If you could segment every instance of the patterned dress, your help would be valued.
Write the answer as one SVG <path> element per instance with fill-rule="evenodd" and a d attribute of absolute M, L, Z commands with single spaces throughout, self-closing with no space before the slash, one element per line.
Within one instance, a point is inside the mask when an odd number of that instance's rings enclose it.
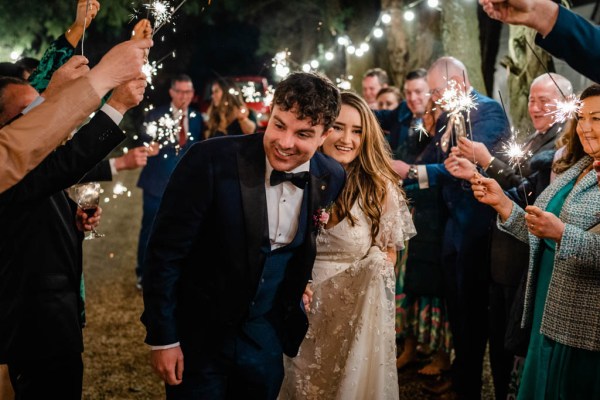
<path fill-rule="evenodd" d="M 335 226 L 322 231 L 317 240 L 317 254 L 313 272 L 313 302 L 309 318 L 310 326 L 297 357 L 285 359 L 285 377 L 280 395 L 281 399 L 398 399 L 397 371 L 395 364 L 395 302 L 395 277 L 393 264 L 387 260 L 385 249 L 395 247 L 400 249 L 409 238 L 415 235 L 414 226 L 401 192 L 391 185 L 380 223 L 380 230 L 374 242 L 371 237 L 370 223 L 357 204 L 352 207 L 351 213 L 357 220 L 353 227 L 346 218 Z"/>

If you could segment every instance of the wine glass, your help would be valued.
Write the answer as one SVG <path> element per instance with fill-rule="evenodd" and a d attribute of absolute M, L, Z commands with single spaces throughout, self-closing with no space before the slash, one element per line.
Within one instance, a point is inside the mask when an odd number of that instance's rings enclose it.
<path fill-rule="evenodd" d="M 73 196 L 76 202 L 83 212 L 85 212 L 89 218 L 93 216 L 98 208 L 101 188 L 99 182 L 90 182 L 88 183 L 78 184 L 73 186 L 72 189 Z M 83 240 L 90 240 L 96 238 L 100 238 L 106 235 L 97 232 L 93 226 L 91 232 L 87 232 Z"/>

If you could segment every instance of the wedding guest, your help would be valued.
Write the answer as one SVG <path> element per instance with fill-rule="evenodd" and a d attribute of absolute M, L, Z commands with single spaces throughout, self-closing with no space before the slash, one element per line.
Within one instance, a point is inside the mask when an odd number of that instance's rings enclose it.
<path fill-rule="evenodd" d="M 168 399 L 206 398 L 211 399 L 241 398 L 273 399 L 277 397 L 283 378 L 283 354 L 295 356 L 309 325 L 301 301 L 314 263 L 316 230 L 313 219 L 317 211 L 336 199 L 344 184 L 344 170 L 338 163 L 316 151 L 331 132 L 340 107 L 340 92 L 328 79 L 312 73 L 293 73 L 277 85 L 274 95 L 271 116 L 264 134 L 233 136 L 203 141 L 192 147 L 180 161 L 171 178 L 162 200 L 150 238 L 146 257 L 143 290 L 145 310 L 141 318 L 147 329 L 146 342 L 152 347 L 151 356 L 153 368 L 165 382 Z"/>
<path fill-rule="evenodd" d="M 143 132 L 137 141 L 137 145 L 148 146 L 150 158 L 140 174 L 137 186 L 142 189 L 143 199 L 143 212 L 138 244 L 137 261 L 135 271 L 137 280 L 136 287 L 141 290 L 144 272 L 144 262 L 147 244 L 153 222 L 158 211 L 161 199 L 170 177 L 177 164 L 193 144 L 202 140 L 203 123 L 199 112 L 190 106 L 194 93 L 194 87 L 191 78 L 184 74 L 179 74 L 173 78 L 169 89 L 170 103 L 158 107 L 150 111 L 145 118 Z M 160 122 L 164 118 L 175 121 L 176 136 L 175 143 L 171 142 L 166 138 L 157 137 L 156 134 L 150 135 L 152 125 L 158 131 L 166 129 Z"/>
<path fill-rule="evenodd" d="M 63 67 L 74 72 L 78 78 L 71 82 L 58 85 L 53 92 L 44 95 L 45 101 L 23 116 L 0 128 L 0 166 L 0 193 L 17 183 L 30 171 L 34 168 L 59 144 L 98 107 L 101 97 L 113 88 L 138 76 L 143 63 L 145 51 L 153 45 L 150 39 L 123 42 L 111 49 L 91 71 L 87 66 L 87 60 L 84 56 Z"/>
<path fill-rule="evenodd" d="M 378 106 L 376 98 L 378 92 L 389 85 L 389 79 L 388 75 L 386 71 L 380 68 L 374 68 L 367 70 L 363 76 L 362 83 L 362 96 L 369 105 L 372 110 L 376 110 Z"/>
<path fill-rule="evenodd" d="M 377 94 L 376 99 L 378 107 L 378 110 L 393 110 L 397 108 L 400 103 L 402 99 L 400 91 L 397 87 L 393 86 L 389 86 L 379 90 Z"/>
<path fill-rule="evenodd" d="M 250 134 L 256 132 L 256 116 L 247 106 L 238 90 L 232 82 L 224 79 L 219 79 L 212 84 L 211 91 L 211 104 L 208 110 L 208 115 L 207 128 L 205 134 L 206 138 L 229 135 L 235 135 Z"/>
<path fill-rule="evenodd" d="M 65 193 L 64 189 L 78 182 L 87 171 L 106 156 L 125 136 L 118 126 L 123 114 L 142 100 L 146 82 L 145 77 L 138 72 L 138 78 L 117 87 L 109 100 L 87 125 L 63 146 L 58 148 L 20 181 L 0 195 L 0 241 L 4 244 L 0 249 L 0 297 L 3 301 L 3 312 L 0 317 L 0 363 L 6 363 L 17 399 L 81 399 L 83 368 L 81 353 L 83 349 L 82 330 L 82 316 L 83 306 L 80 290 L 82 271 L 82 231 L 91 229 L 97 224 L 100 213 L 99 208 L 90 219 Z"/>
<path fill-rule="evenodd" d="M 523 324 L 531 324 L 531 337 L 517 399 L 572 399 L 600 397 L 600 341 L 598 337 L 600 310 L 600 301 L 597 294 L 600 289 L 600 259 L 596 256 L 600 250 L 600 235 L 591 232 L 600 222 L 600 217 L 597 212 L 600 206 L 600 196 L 596 174 L 593 170 L 593 161 L 600 159 L 600 129 L 596 116 L 600 111 L 600 85 L 592 85 L 581 93 L 582 106 L 577 116 L 577 124 L 564 134 L 568 144 L 562 157 L 553 167 L 559 175 L 537 199 L 534 205 L 522 209 L 505 195 L 497 181 L 477 175 L 471 179 L 473 194 L 480 202 L 492 206 L 499 214 L 499 228 L 530 244 L 530 251 L 523 319 Z"/>
<path fill-rule="evenodd" d="M 398 185 L 399 177 L 391 168 L 391 153 L 376 119 L 365 101 L 352 92 L 343 92 L 341 111 L 334 124 L 334 130 L 325 140 L 322 151 L 344 165 L 347 173 L 347 182 L 339 197 L 330 208 L 322 211 L 330 217 L 326 223 L 320 223 L 316 257 L 311 288 L 313 294 L 309 330 L 296 358 L 287 359 L 286 376 L 280 395 L 280 399 L 398 399 L 397 372 L 395 362 L 395 283 L 394 266 L 397 250 L 402 249 L 406 240 L 416 234 L 402 191 Z"/>
<path fill-rule="evenodd" d="M 445 162 L 447 170 L 455 177 L 468 180 L 472 177 L 475 169 L 474 161 L 485 170 L 486 175 L 496 180 L 504 190 L 509 191 L 515 200 L 521 207 L 534 202 L 536 198 L 550 183 L 550 172 L 555 151 L 555 142 L 562 134 L 564 123 L 556 123 L 552 112 L 556 102 L 563 99 L 563 95 L 572 95 L 572 85 L 567 79 L 560 75 L 552 73 L 539 76 L 531 83 L 529 97 L 528 110 L 535 132 L 525 138 L 521 144 L 523 150 L 527 155 L 523 160 L 519 160 L 520 166 L 514 165 L 493 156 L 482 143 L 460 137 L 457 148 L 453 148 L 453 154 Z M 491 279 L 489 295 L 489 351 L 496 398 L 506 398 L 510 387 L 510 392 L 516 393 L 520 374 L 528 345 L 529 330 L 511 326 L 511 322 L 516 320 L 513 308 L 519 308 L 518 304 L 513 305 L 515 299 L 522 299 L 520 291 L 524 287 L 521 283 L 526 272 L 529 258 L 529 246 L 493 226 L 491 241 Z"/>
<path fill-rule="evenodd" d="M 419 164 L 410 165 L 399 160 L 394 162 L 402 168 L 398 170 L 406 183 L 417 183 L 420 189 L 439 185 L 448 214 L 442 246 L 443 283 L 456 357 L 451 366 L 451 381 L 442 380 L 427 386 L 423 389 L 438 395 L 453 388 L 459 395 L 475 399 L 480 398 L 483 359 L 487 340 L 487 326 L 482 319 L 487 313 L 489 258 L 488 246 L 490 230 L 494 215 L 492 211 L 477 203 L 464 188 L 462 182 L 452 177 L 445 168 L 443 162 L 448 156 L 452 144 L 462 135 L 468 133 L 477 137 L 491 150 L 507 137 L 509 132 L 505 116 L 499 103 L 478 93 L 471 87 L 469 76 L 463 63 L 452 57 L 442 57 L 434 62 L 428 71 L 427 79 L 432 101 L 439 102 L 446 90 L 454 86 L 472 95 L 477 107 L 469 112 L 450 113 L 445 109 L 436 122 L 436 133 L 431 143 L 424 151 Z"/>

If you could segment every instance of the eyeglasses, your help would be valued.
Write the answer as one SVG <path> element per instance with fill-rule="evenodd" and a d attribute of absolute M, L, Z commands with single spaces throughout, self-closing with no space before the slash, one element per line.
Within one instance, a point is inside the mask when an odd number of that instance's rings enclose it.
<path fill-rule="evenodd" d="M 187 90 L 171 89 L 177 94 L 193 94 L 194 92 L 194 90 Z"/>

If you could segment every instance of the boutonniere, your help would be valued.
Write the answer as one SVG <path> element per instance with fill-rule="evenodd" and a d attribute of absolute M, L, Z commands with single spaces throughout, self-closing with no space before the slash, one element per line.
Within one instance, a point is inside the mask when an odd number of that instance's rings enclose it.
<path fill-rule="evenodd" d="M 332 210 L 333 204 L 331 202 L 328 206 L 321 208 L 317 209 L 313 215 L 313 222 L 317 233 L 321 233 L 322 229 L 324 229 L 330 218 Z"/>

